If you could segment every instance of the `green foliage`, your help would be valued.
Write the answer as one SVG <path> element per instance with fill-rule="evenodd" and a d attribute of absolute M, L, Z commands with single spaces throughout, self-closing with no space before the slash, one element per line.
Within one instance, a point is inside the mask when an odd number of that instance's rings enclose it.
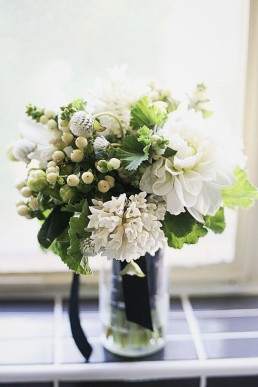
<path fill-rule="evenodd" d="M 88 257 L 84 256 L 80 248 L 80 240 L 87 235 L 85 229 L 87 227 L 89 219 L 88 218 L 88 205 L 87 201 L 84 201 L 82 211 L 79 216 L 74 216 L 70 219 L 69 226 L 59 238 L 57 238 L 56 245 L 56 249 L 61 258 L 67 265 L 70 269 L 79 274 L 87 275 L 92 274 L 92 272 L 88 264 Z"/>
<path fill-rule="evenodd" d="M 78 212 L 82 212 L 84 202 L 86 201 L 84 200 L 81 201 L 81 202 L 74 204 L 70 204 L 72 203 L 66 204 L 67 205 L 63 206 L 62 211 L 73 212 L 71 213 Z"/>
<path fill-rule="evenodd" d="M 75 100 L 74 100 L 72 104 L 76 109 L 78 111 L 83 111 L 85 108 L 86 102 L 83 98 L 79 98 Z"/>
<path fill-rule="evenodd" d="M 66 212 L 62 212 L 61 210 L 61 206 L 56 206 L 47 218 L 43 224 L 38 234 L 38 240 L 41 246 L 45 248 L 49 248 L 49 247 L 54 240 L 62 233 L 67 226 L 71 216 L 71 214 Z"/>
<path fill-rule="evenodd" d="M 166 158 L 168 158 L 174 156 L 176 153 L 176 151 L 169 147 L 167 147 L 163 155 L 162 156 Z"/>
<path fill-rule="evenodd" d="M 221 234 L 224 230 L 226 226 L 224 214 L 224 209 L 221 207 L 214 216 L 205 216 L 204 219 L 205 221 L 204 226 L 213 231 L 214 233 Z"/>
<path fill-rule="evenodd" d="M 26 114 L 31 117 L 38 122 L 39 122 L 42 115 L 44 115 L 44 109 L 40 109 L 38 108 L 34 105 L 28 104 L 26 107 Z"/>
<path fill-rule="evenodd" d="M 254 200 L 258 198 L 258 191 L 256 187 L 251 184 L 248 178 L 246 171 L 238 167 L 235 169 L 236 182 L 233 186 L 226 189 L 222 191 L 223 206 L 234 209 L 237 207 L 247 208 L 254 204 Z"/>
<path fill-rule="evenodd" d="M 148 155 L 144 152 L 144 145 L 138 141 L 136 137 L 132 135 L 125 137 L 124 141 L 121 147 L 117 150 L 116 157 L 121 160 L 121 162 L 122 166 L 126 168 L 128 171 L 132 171 L 137 169 L 143 161 L 147 160 L 148 159 Z"/>
<path fill-rule="evenodd" d="M 85 106 L 86 102 L 82 98 L 78 98 L 80 99 L 77 99 L 71 103 L 70 102 L 67 106 L 63 106 L 59 109 L 61 109 L 61 119 L 65 121 L 69 122 L 72 116 L 78 111 L 85 110 Z"/>
<path fill-rule="evenodd" d="M 137 137 L 138 142 L 139 142 L 144 146 L 143 150 L 145 155 L 148 157 L 149 155 L 149 151 L 151 144 L 151 140 L 152 130 L 148 128 L 145 126 L 144 126 L 137 131 L 137 132 L 139 135 L 138 139 Z"/>
<path fill-rule="evenodd" d="M 130 123 L 133 128 L 135 129 L 140 128 L 146 125 L 148 127 L 158 125 L 160 125 L 164 123 L 166 116 L 166 114 L 160 111 L 155 105 L 151 105 L 151 103 L 150 98 L 146 96 L 147 97 L 144 97 L 133 106 L 131 110 L 131 119 Z"/>
<path fill-rule="evenodd" d="M 164 233 L 167 238 L 168 244 L 169 246 L 177 249 L 181 249 L 184 244 L 193 244 L 197 243 L 200 237 L 204 237 L 208 232 L 206 228 L 189 214 L 187 211 L 178 215 L 172 215 L 167 212 L 165 218 L 163 222 L 163 229 Z"/>

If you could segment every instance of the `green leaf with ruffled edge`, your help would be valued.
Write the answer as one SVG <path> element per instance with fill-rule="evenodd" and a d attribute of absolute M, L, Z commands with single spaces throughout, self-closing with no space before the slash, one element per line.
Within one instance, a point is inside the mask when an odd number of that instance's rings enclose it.
<path fill-rule="evenodd" d="M 61 236 L 57 238 L 56 245 L 56 249 L 61 258 L 67 265 L 70 269 L 79 274 L 87 275 L 92 274 L 92 272 L 88 264 L 88 257 L 82 254 L 80 247 L 80 241 L 82 237 L 86 236 L 85 228 L 87 227 L 89 221 L 88 216 L 88 204 L 86 200 L 83 206 L 82 211 L 79 216 L 73 216 L 70 220 L 69 226 Z"/>
<path fill-rule="evenodd" d="M 144 145 L 139 142 L 138 141 L 136 137 L 132 135 L 128 136 L 126 136 L 121 147 L 117 149 L 116 156 L 121 162 L 122 166 L 129 171 L 131 171 L 135 170 L 140 166 L 142 162 L 148 159 L 148 155 L 145 154 L 144 149 Z"/>
<path fill-rule="evenodd" d="M 237 207 L 248 208 L 254 204 L 255 199 L 258 199 L 258 191 L 256 187 L 250 183 L 246 171 L 238 167 L 237 167 L 235 171 L 235 175 L 237 180 L 233 186 L 223 190 L 222 195 L 223 205 L 230 208 L 234 209 Z"/>
<path fill-rule="evenodd" d="M 181 249 L 184 244 L 193 244 L 197 243 L 200 237 L 204 237 L 207 233 L 207 229 L 187 212 L 182 213 L 178 215 L 172 215 L 167 212 L 164 219 L 163 224 L 163 229 L 164 233 L 167 238 L 167 241 L 169 246 L 177 249 Z"/>
<path fill-rule="evenodd" d="M 214 216 L 204 216 L 204 220 L 205 220 L 204 226 L 211 230 L 215 233 L 220 234 L 224 231 L 226 226 L 224 213 L 224 209 L 221 207 Z"/>
<path fill-rule="evenodd" d="M 166 114 L 160 111 L 155 105 L 151 105 L 151 101 L 149 97 L 145 96 L 132 107 L 131 112 L 131 118 L 130 125 L 135 129 L 140 128 L 146 125 L 148 127 L 158 125 L 162 125 L 164 122 L 166 118 Z"/>

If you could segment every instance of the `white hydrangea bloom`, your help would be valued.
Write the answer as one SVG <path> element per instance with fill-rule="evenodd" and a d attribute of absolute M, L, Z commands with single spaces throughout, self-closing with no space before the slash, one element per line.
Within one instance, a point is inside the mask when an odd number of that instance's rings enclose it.
<path fill-rule="evenodd" d="M 142 192 L 137 195 L 131 195 L 128 200 L 125 194 L 121 194 L 118 198 L 114 197 L 109 201 L 104 202 L 93 200 L 93 206 L 90 207 L 91 214 L 89 218 L 88 230 L 92 230 L 91 238 L 95 247 L 95 253 L 100 253 L 110 259 L 116 259 L 129 262 L 135 260 L 148 253 L 152 255 L 163 245 L 164 235 L 161 229 L 161 224 L 157 215 L 158 211 L 156 211 L 157 207 L 155 203 L 148 203 L 146 197 L 146 192 Z"/>
<path fill-rule="evenodd" d="M 175 155 L 169 158 L 162 157 L 153 164 L 147 168 L 140 182 L 140 189 L 147 192 L 160 196 L 165 200 L 167 207 L 167 211 L 176 216 L 187 209 L 197 220 L 203 221 L 203 215 L 215 215 L 221 204 L 221 190 L 234 184 L 235 179 L 234 172 L 236 161 L 229 143 L 223 147 L 223 138 L 211 133 L 206 125 L 207 120 L 202 119 L 201 113 L 191 110 L 184 112 L 175 112 L 171 113 L 161 132 L 169 141 L 169 146 L 176 151 Z M 231 157 L 231 162 L 228 157 L 229 152 Z"/>
<path fill-rule="evenodd" d="M 108 73 L 108 78 L 106 81 L 98 79 L 94 89 L 90 93 L 91 95 L 88 101 L 87 107 L 94 113 L 110 112 L 118 118 L 122 124 L 124 133 L 130 131 L 130 106 L 135 103 L 150 91 L 144 84 L 128 78 L 126 72 L 126 66 L 112 68 Z M 116 120 L 109 116 L 102 116 L 99 118 L 102 126 L 106 127 L 109 131 L 121 138 L 121 131 Z"/>

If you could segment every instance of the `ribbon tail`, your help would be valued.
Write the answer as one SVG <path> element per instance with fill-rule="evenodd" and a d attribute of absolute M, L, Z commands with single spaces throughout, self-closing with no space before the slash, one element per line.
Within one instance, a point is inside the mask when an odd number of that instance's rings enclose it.
<path fill-rule="evenodd" d="M 148 281 L 148 272 L 146 262 L 146 257 L 142 256 L 136 261 L 144 274 L 145 272 L 145 277 L 139 277 L 135 275 L 123 275 L 122 278 L 123 291 L 124 295 L 125 309 L 126 317 L 128 321 L 136 323 L 152 331 L 153 331 L 153 325 L 151 313 L 150 296 Z M 121 270 L 123 270 L 126 265 L 126 262 L 121 262 Z"/>
<path fill-rule="evenodd" d="M 69 314 L 70 324 L 72 335 L 77 347 L 88 363 L 92 351 L 92 347 L 89 343 L 80 323 L 79 310 L 79 275 L 75 273 L 73 275 L 73 280 L 71 288 L 69 307 Z"/>

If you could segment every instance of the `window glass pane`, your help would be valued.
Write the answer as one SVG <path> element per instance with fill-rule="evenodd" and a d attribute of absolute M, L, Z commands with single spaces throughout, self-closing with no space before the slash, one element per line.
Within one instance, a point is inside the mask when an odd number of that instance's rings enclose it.
<path fill-rule="evenodd" d="M 1 88 L 0 102 L 1 106 L 0 125 L 1 134 L 0 171 L 1 186 L 0 195 L 1 214 L 0 221 L 0 256 L 5 257 L 19 254 L 25 257 L 41 252 L 37 246 L 36 235 L 39 225 L 37 221 L 27 221 L 17 216 L 14 203 L 18 196 L 12 186 L 16 176 L 22 174 L 21 167 L 8 162 L 5 157 L 5 149 L 8 143 L 17 137 L 17 123 L 23 117 L 25 104 L 32 103 L 46 107 L 57 107 L 72 99 L 86 95 L 87 89 L 93 86 L 94 80 L 97 76 L 104 78 L 106 74 L 105 70 L 114 65 L 128 64 L 129 75 L 148 80 L 155 79 L 174 92 L 175 97 L 180 97 L 193 89 L 196 83 L 206 81 L 217 117 L 225 122 L 230 132 L 239 134 L 242 128 L 244 79 L 246 59 L 248 23 L 248 1 L 242 0 L 159 0 L 62 0 L 11 0 L 1 0 L 0 23 L 0 39 L 1 61 L 0 66 Z M 203 246 L 186 248 L 186 255 L 198 260 L 201 251 L 205 262 L 224 259 L 229 260 L 234 256 L 234 244 L 236 220 L 234 216 L 229 216 L 233 219 L 226 235 L 221 237 L 213 236 L 201 242 Z M 213 259 L 209 252 L 212 245 Z"/>

